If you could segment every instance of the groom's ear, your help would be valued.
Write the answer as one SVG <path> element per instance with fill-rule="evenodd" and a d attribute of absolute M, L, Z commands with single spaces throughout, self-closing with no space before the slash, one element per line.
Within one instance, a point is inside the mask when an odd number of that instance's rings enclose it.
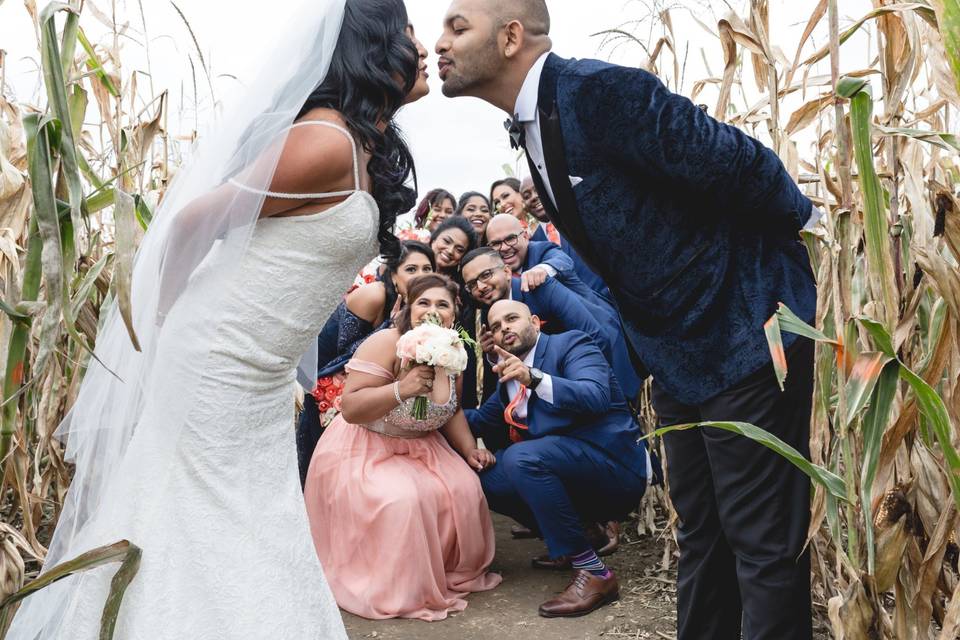
<path fill-rule="evenodd" d="M 506 58 L 511 58 L 517 55 L 522 49 L 524 44 L 526 33 L 523 24 L 517 20 L 512 20 L 506 24 L 503 28 L 506 38 L 504 48 L 504 54 Z"/>

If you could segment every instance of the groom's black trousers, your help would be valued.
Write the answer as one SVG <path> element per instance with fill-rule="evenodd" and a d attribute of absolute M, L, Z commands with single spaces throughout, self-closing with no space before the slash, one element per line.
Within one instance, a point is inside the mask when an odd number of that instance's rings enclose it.
<path fill-rule="evenodd" d="M 678 640 L 740 640 L 742 631 L 744 640 L 811 640 L 810 554 L 803 551 L 810 519 L 810 485 L 808 477 L 774 452 L 746 438 L 717 428 L 699 428 L 665 435 L 670 496 L 679 517 Z M 653 403 L 662 426 L 705 421 L 748 422 L 764 428 L 809 457 L 809 432 L 813 387 L 814 344 L 802 337 L 787 350 L 789 373 L 782 393 L 770 364 L 728 390 L 696 407 L 679 403 L 654 384 Z"/>

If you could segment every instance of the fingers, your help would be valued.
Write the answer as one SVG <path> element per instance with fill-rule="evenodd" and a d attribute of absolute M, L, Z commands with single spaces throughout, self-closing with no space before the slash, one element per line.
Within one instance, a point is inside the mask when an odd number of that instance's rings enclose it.
<path fill-rule="evenodd" d="M 498 345 L 494 345 L 494 352 L 499 356 L 506 361 L 512 358 L 517 358 L 515 356 Z"/>

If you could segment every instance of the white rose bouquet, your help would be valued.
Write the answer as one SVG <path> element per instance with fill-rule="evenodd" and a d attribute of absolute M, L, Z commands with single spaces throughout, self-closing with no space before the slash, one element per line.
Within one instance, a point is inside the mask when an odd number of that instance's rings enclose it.
<path fill-rule="evenodd" d="M 401 361 L 401 367 L 405 368 L 412 365 L 424 365 L 436 367 L 438 375 L 448 375 L 457 376 L 465 370 L 467 365 L 467 353 L 464 345 L 474 342 L 460 330 L 444 328 L 438 316 L 432 313 L 426 315 L 421 323 L 400 337 L 397 344 L 397 354 Z M 424 420 L 427 414 L 427 397 L 420 396 L 416 398 L 411 414 L 415 419 Z"/>

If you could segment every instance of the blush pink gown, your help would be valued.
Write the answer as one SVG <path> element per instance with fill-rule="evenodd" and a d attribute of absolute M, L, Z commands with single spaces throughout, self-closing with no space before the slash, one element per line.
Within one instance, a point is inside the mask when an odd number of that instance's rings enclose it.
<path fill-rule="evenodd" d="M 457 401 L 452 379 L 450 400 L 444 405 L 431 404 L 425 421 L 411 418 L 412 398 L 375 423 L 362 426 L 348 423 L 339 415 L 328 428 L 315 449 L 308 472 L 304 492 L 314 543 L 332 591 L 340 608 L 369 619 L 412 618 L 435 622 L 467 607 L 466 594 L 491 589 L 498 585 L 502 577 L 487 570 L 494 557 L 494 534 L 488 507 L 477 475 L 437 431 L 457 412 Z M 394 380 L 391 373 L 372 363 L 352 359 L 346 369 Z"/>

